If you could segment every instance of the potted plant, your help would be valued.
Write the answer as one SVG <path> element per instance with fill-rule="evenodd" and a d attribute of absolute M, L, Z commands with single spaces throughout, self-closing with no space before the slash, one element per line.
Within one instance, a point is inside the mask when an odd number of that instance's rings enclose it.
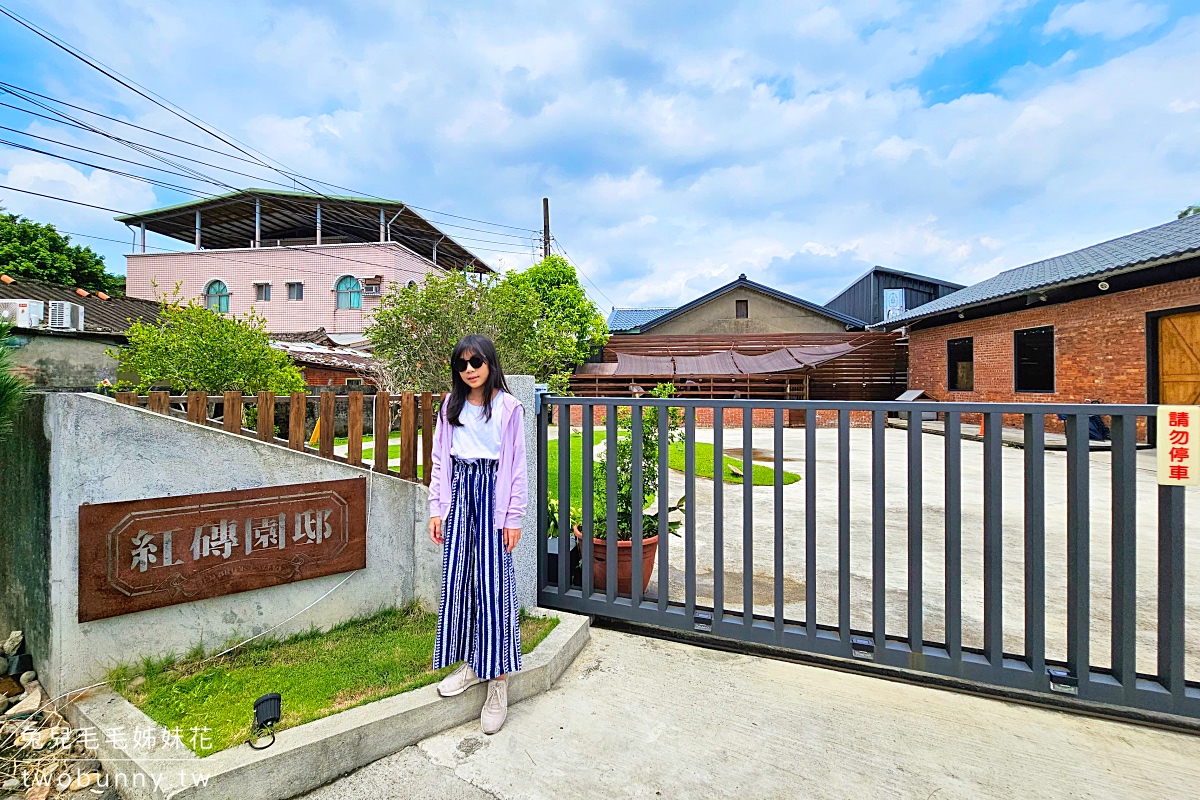
<path fill-rule="evenodd" d="M 558 578 L 558 558 L 561 541 L 565 541 L 570 552 L 568 569 L 569 573 L 569 584 L 574 585 L 582 585 L 582 558 L 580 549 L 574 537 L 560 537 L 560 531 L 562 527 L 570 528 L 572 523 L 582 517 L 579 508 L 570 507 L 568 516 L 560 526 L 559 503 L 558 498 L 548 498 L 547 503 L 547 576 L 550 582 L 557 584 Z"/>
<path fill-rule="evenodd" d="M 632 485 L 633 445 L 632 414 L 624 408 L 618 412 L 618 435 L 615 464 L 617 494 L 615 519 L 608 520 L 607 447 L 593 465 L 593 537 L 592 560 L 593 588 L 603 590 L 607 585 L 607 539 L 610 534 L 617 538 L 617 592 L 628 597 L 631 593 L 633 549 L 632 541 L 635 502 L 642 512 L 642 592 L 647 588 L 656 562 L 659 533 L 674 532 L 680 523 L 667 520 L 664 526 L 658 517 L 656 491 L 658 484 L 658 407 L 644 408 L 641 431 L 635 432 L 642 437 L 642 496 L 635 499 Z M 668 409 L 668 441 L 663 446 L 678 438 L 679 409 Z M 651 394 L 658 397 L 669 397 L 675 392 L 672 384 L 659 384 Z M 682 496 L 667 508 L 669 512 L 683 511 L 686 498 Z M 573 528 L 576 539 L 582 542 L 583 531 L 577 523 Z"/>

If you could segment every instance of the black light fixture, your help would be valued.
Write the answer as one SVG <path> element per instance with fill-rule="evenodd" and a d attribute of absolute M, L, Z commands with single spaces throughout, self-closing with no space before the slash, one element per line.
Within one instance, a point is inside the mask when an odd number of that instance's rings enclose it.
<path fill-rule="evenodd" d="M 281 694 L 272 692 L 263 695 L 254 702 L 254 726 L 251 738 L 247 740 L 247 744 L 253 749 L 260 750 L 270 747 L 275 740 L 274 724 L 278 723 L 281 717 Z M 258 747 L 256 740 L 261 738 L 263 731 L 270 733 L 271 739 L 267 744 Z"/>

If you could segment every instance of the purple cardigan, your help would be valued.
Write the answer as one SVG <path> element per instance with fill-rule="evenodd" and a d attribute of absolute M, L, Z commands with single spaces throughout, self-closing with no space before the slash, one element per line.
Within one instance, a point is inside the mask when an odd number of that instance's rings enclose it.
<path fill-rule="evenodd" d="M 527 471 L 523 405 L 511 394 L 501 391 L 499 395 L 500 402 L 501 444 L 495 486 L 494 528 L 520 528 L 527 504 Z M 452 429 L 445 417 L 447 395 L 443 400 L 434 433 L 431 474 L 429 489 L 430 516 L 445 518 L 450 508 L 451 496 L 451 457 Z"/>

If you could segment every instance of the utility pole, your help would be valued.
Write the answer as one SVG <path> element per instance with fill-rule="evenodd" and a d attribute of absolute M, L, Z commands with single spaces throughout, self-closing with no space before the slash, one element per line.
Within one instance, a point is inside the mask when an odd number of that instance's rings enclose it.
<path fill-rule="evenodd" d="M 543 202 L 544 229 L 543 242 L 543 258 L 550 256 L 550 227 L 549 204 L 549 199 L 544 197 Z"/>

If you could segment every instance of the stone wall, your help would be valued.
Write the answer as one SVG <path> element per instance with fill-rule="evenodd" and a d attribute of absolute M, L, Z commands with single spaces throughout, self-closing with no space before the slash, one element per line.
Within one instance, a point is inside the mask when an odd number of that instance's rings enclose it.
<path fill-rule="evenodd" d="M 92 390 L 105 378 L 114 384 L 117 380 L 117 361 L 106 354 L 106 350 L 118 347 L 119 343 L 114 339 L 100 337 L 42 332 L 32 333 L 14 329 L 10 342 L 15 373 L 24 377 L 40 389 L 71 389 Z"/>

